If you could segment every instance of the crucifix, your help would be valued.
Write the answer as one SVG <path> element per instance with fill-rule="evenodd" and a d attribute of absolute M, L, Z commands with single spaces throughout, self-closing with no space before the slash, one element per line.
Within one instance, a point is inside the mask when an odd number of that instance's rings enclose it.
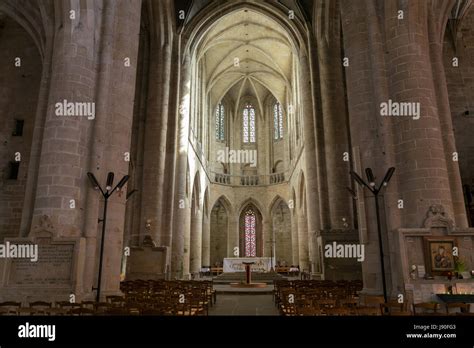
<path fill-rule="evenodd" d="M 274 251 L 274 246 L 276 243 L 277 242 L 273 240 L 273 236 L 267 243 L 271 244 L 271 267 L 270 272 L 275 272 L 273 263 Z"/>

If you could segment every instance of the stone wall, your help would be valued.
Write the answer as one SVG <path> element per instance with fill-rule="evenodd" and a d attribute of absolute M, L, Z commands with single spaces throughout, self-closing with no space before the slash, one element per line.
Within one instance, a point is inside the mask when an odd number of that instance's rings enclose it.
<path fill-rule="evenodd" d="M 272 223 L 274 235 L 274 239 L 276 243 L 274 247 L 275 253 L 275 259 L 277 263 L 279 262 L 281 263 L 285 262 L 288 267 L 292 264 L 292 251 L 291 228 L 291 212 L 287 205 L 283 202 L 281 202 L 273 209 L 272 219 Z"/>
<path fill-rule="evenodd" d="M 227 258 L 227 241 L 228 221 L 228 217 L 225 208 L 221 203 L 217 203 L 212 210 L 211 215 L 210 222 L 211 226 L 210 237 L 210 265 L 203 265 L 206 266 L 214 266 L 216 263 L 221 264 L 226 256 Z"/>
<path fill-rule="evenodd" d="M 38 49 L 28 33 L 16 22 L 8 16 L 2 16 L 0 20 L 0 74 L 2 82 L 0 86 L 0 137 L 0 240 L 5 237 L 18 237 L 20 227 L 30 153 L 41 75 L 42 64 Z M 15 162 L 15 152 L 20 153 L 21 157 L 17 179 L 9 180 L 10 162 Z M 15 120 L 24 120 L 23 132 L 22 136 L 14 136 Z M 18 68 L 15 64 L 16 57 L 20 59 Z"/>

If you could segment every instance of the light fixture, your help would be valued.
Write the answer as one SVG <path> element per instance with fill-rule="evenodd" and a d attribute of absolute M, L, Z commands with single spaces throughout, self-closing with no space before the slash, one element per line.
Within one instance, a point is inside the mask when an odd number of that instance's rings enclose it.
<path fill-rule="evenodd" d="M 99 190 L 100 188 L 100 186 L 97 180 L 93 174 L 89 172 L 88 171 L 87 175 L 94 189 L 95 190 Z"/>
<path fill-rule="evenodd" d="M 98 279 L 97 288 L 93 288 L 93 290 L 97 290 L 96 298 L 96 302 L 100 301 L 101 288 L 102 276 L 102 270 L 104 251 L 104 245 L 106 228 L 106 224 L 108 205 L 108 200 L 117 189 L 120 190 L 125 184 L 128 180 L 130 176 L 125 175 L 116 186 L 112 189 L 114 177 L 114 172 L 109 172 L 107 176 L 106 187 L 106 191 L 103 190 L 99 184 L 93 173 L 89 172 L 88 171 L 87 175 L 94 189 L 100 191 L 104 199 L 102 219 L 99 219 L 99 223 L 102 223 L 102 231 L 100 251 L 99 264 Z M 128 198 L 135 191 L 133 191 L 126 197 Z"/>
<path fill-rule="evenodd" d="M 366 168 L 366 174 L 368 182 L 371 187 L 374 187 L 375 185 L 375 178 L 371 168 Z"/>
<path fill-rule="evenodd" d="M 114 173 L 113 172 L 109 172 L 107 177 L 106 190 L 109 191 L 112 189 L 113 181 L 114 177 Z"/>
<path fill-rule="evenodd" d="M 378 188 L 377 187 L 375 182 L 375 178 L 373 172 L 371 168 L 366 168 L 365 172 L 369 183 L 368 185 L 355 171 L 350 171 L 351 176 L 359 185 L 367 187 L 373 195 L 375 199 L 376 214 L 379 249 L 379 255 L 382 275 L 382 279 L 383 293 L 385 303 L 387 303 L 387 290 L 385 269 L 382 236 L 381 227 L 380 210 L 378 197 L 380 193 L 386 188 L 391 178 L 394 173 L 395 169 L 394 167 L 390 167 L 387 172 L 382 182 Z M 354 198 L 355 194 L 351 188 L 347 187 L 347 189 L 352 195 Z"/>
<path fill-rule="evenodd" d="M 126 183 L 129 179 L 130 177 L 129 175 L 125 175 L 117 185 L 118 190 L 120 191 L 122 188 Z"/>
<path fill-rule="evenodd" d="M 383 186 L 387 186 L 395 170 L 394 166 L 393 168 L 392 166 L 387 172 L 382 182 Z"/>

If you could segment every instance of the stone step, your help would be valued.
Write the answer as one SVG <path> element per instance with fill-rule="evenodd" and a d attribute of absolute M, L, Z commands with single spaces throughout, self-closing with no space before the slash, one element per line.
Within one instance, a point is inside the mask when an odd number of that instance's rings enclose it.
<path fill-rule="evenodd" d="M 232 282 L 237 282 L 246 280 L 246 272 L 235 272 L 233 273 L 223 273 L 220 275 L 213 278 L 213 284 L 228 284 Z M 283 280 L 287 278 L 277 273 L 264 273 L 256 272 L 251 274 L 251 278 L 252 282 L 261 282 L 269 284 L 273 284 L 273 280 Z"/>

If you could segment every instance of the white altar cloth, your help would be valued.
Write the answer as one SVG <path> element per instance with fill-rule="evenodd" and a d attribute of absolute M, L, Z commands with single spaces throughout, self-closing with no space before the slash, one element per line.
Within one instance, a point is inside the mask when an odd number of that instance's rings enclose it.
<path fill-rule="evenodd" d="M 242 262 L 253 262 L 256 264 L 251 265 L 251 272 L 269 272 L 271 268 L 272 264 L 270 257 L 250 257 L 248 258 L 224 258 L 223 267 L 223 272 L 227 273 L 236 272 L 245 272 L 245 267 Z M 273 257 L 273 266 L 275 266 L 275 260 Z"/>

